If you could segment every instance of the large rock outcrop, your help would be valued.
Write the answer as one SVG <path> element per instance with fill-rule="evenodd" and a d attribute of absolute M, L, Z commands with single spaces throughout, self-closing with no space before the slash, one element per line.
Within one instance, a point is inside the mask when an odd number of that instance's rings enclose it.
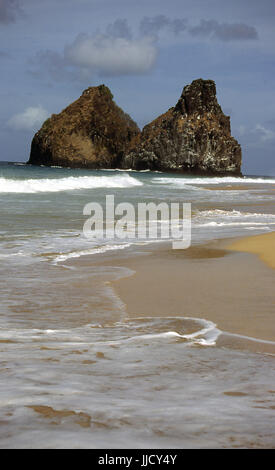
<path fill-rule="evenodd" d="M 28 163 L 33 164 L 50 166 L 55 165 L 69 167 L 104 168 L 115 168 L 119 166 L 122 156 L 129 147 L 131 141 L 141 133 L 135 122 L 115 104 L 110 90 L 104 84 L 97 87 L 91 87 L 85 90 L 80 98 L 70 105 L 60 113 L 46 120 L 41 128 L 35 135 L 32 142 L 30 158 Z"/>
<path fill-rule="evenodd" d="M 165 113 L 146 126 L 139 137 L 139 141 L 135 149 L 125 155 L 121 166 L 139 170 L 144 169 L 167 171 L 176 171 L 195 174 L 236 175 L 241 175 L 241 148 L 237 141 L 231 136 L 230 123 L 230 118 L 223 113 L 221 108 L 217 101 L 215 81 L 198 79 L 185 87 L 179 100 L 175 107 L 171 108 Z"/>
<path fill-rule="evenodd" d="M 84 91 L 81 97 L 60 113 L 46 120 L 41 128 L 34 136 L 31 147 L 30 164 L 94 168 L 129 168 L 139 170 L 145 169 L 211 175 L 241 175 L 241 147 L 231 135 L 229 116 L 224 115 L 216 97 L 216 87 L 214 81 L 198 79 L 185 87 L 177 104 L 145 127 L 141 133 L 136 123 L 114 103 L 112 94 L 106 86 L 91 87 Z"/>

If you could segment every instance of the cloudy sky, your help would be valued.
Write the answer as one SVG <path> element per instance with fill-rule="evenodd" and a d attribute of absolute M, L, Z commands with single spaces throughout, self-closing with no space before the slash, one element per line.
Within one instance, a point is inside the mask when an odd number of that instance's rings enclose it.
<path fill-rule="evenodd" d="M 232 135 L 241 143 L 243 151 L 243 170 L 245 174 L 260 174 L 275 175 L 275 89 L 274 85 L 275 67 L 275 0 L 120 0 L 0 0 L 0 62 L 1 66 L 0 147 L 0 160 L 24 161 L 28 159 L 32 136 L 46 118 L 53 113 L 57 113 L 79 96 L 85 88 L 103 83 L 110 87 L 116 102 L 142 127 L 158 115 L 176 104 L 184 86 L 197 78 L 212 79 L 216 81 L 218 99 L 225 113 L 231 116 Z"/>

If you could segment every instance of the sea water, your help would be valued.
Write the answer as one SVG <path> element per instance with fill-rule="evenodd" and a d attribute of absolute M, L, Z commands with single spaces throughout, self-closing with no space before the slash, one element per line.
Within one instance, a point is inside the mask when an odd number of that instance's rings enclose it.
<path fill-rule="evenodd" d="M 111 170 L 99 171 L 38 167 L 21 164 L 1 163 L 0 168 L 0 351 L 0 408 L 1 412 L 0 447 L 97 448 L 272 447 L 275 442 L 274 410 L 275 406 L 274 354 L 254 354 L 241 348 L 232 348 L 219 341 L 223 333 L 217 325 L 205 320 L 174 315 L 169 317 L 128 318 L 125 306 L 108 283 L 132 273 L 120 264 L 115 266 L 114 255 L 122 252 L 125 257 L 138 255 L 144 247 L 149 247 L 153 240 L 100 238 L 88 239 L 83 236 L 83 207 L 90 202 L 105 203 L 106 195 L 114 195 L 115 203 L 130 202 L 134 207 L 140 202 L 188 202 L 192 204 L 192 244 L 198 244 L 220 238 L 266 233 L 275 230 L 274 190 L 275 177 L 220 177 L 190 177 L 160 173 Z M 100 266 L 94 261 L 104 256 L 105 262 Z"/>

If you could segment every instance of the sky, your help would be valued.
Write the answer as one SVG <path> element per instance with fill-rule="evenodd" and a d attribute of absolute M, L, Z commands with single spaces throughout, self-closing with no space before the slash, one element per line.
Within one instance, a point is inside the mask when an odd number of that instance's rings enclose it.
<path fill-rule="evenodd" d="M 31 141 L 34 134 L 52 113 L 58 113 L 81 95 L 84 89 L 104 83 L 110 88 L 118 105 L 134 119 L 141 128 L 160 114 L 176 104 L 184 86 L 199 78 L 215 80 L 218 100 L 225 114 L 230 115 L 232 134 L 242 146 L 244 174 L 275 175 L 275 89 L 274 85 L 275 69 L 275 0 L 142 0 L 40 0 L 0 0 L 0 161 L 28 161 Z"/>

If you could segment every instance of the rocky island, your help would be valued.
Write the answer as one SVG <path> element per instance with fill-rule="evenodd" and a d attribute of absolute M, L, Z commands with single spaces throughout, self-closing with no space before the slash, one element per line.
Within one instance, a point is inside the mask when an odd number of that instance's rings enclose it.
<path fill-rule="evenodd" d="M 173 107 L 140 130 L 135 122 L 115 104 L 110 90 L 105 86 L 90 87 L 82 93 L 81 97 L 58 114 L 53 115 L 45 121 L 41 128 L 35 135 L 32 141 L 29 164 L 50 166 L 55 165 L 76 168 L 118 168 L 142 170 L 146 169 L 210 175 L 241 175 L 241 148 L 237 141 L 231 136 L 230 117 L 225 115 L 217 101 L 215 81 L 199 79 L 184 87 L 177 105 Z"/>
<path fill-rule="evenodd" d="M 30 158 L 28 163 L 33 164 L 51 166 L 55 165 L 74 168 L 115 168 L 119 166 L 122 157 L 129 147 L 131 141 L 140 134 L 140 130 L 133 120 L 114 103 L 112 95 L 108 87 L 101 85 L 97 87 L 90 87 L 83 92 L 79 99 L 72 103 L 59 114 L 54 114 L 44 122 L 41 128 L 35 135 L 32 141 Z"/>

